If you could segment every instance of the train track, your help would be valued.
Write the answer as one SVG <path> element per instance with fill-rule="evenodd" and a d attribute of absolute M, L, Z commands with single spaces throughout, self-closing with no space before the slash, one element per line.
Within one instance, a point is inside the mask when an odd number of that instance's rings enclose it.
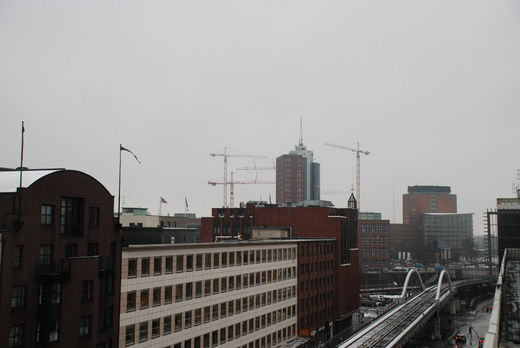
<path fill-rule="evenodd" d="M 427 314 L 427 310 L 431 308 L 435 303 L 436 285 L 426 289 L 403 304 L 398 306 L 370 325 L 353 336 L 345 342 L 339 345 L 339 348 L 353 347 L 362 348 L 367 348 L 386 347 L 399 335 L 416 320 Z M 442 286 L 442 294 L 448 290 L 448 285 Z"/>

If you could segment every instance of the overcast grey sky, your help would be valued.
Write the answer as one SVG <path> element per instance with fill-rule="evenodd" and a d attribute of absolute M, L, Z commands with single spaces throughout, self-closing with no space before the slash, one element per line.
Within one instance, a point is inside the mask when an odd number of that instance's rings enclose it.
<path fill-rule="evenodd" d="M 263 155 L 273 158 L 294 148 L 299 138 L 299 118 L 303 117 L 303 139 L 321 165 L 321 190 L 348 190 L 355 181 L 355 154 L 322 145 L 327 142 L 353 146 L 357 140 L 371 155 L 362 157 L 362 210 L 381 211 L 385 218 L 401 222 L 401 197 L 408 185 L 427 184 L 449 185 L 458 197 L 459 212 L 474 212 L 475 233 L 481 233 L 482 212 L 495 206 L 496 196 L 511 196 L 511 183 L 516 182 L 520 144 L 520 1 L 500 1 L 310 1 L 306 0 L 220 1 L 0 1 L 0 128 L 1 166 L 19 166 L 21 120 L 26 124 L 24 165 L 31 167 L 63 167 L 85 171 L 101 181 L 117 197 L 118 147 L 120 143 L 134 151 L 142 160 L 142 165 L 123 153 L 123 191 L 126 205 L 148 207 L 153 214 L 158 212 L 160 195 L 168 201 L 161 212 L 183 212 L 185 195 L 193 212 L 200 216 L 210 216 L 210 208 L 222 205 L 222 187 L 208 186 L 207 180 L 222 180 L 223 160 L 207 155 L 230 147 L 230 152 Z M 236 201 L 275 198 L 275 185 L 236 185 Z M 251 159 L 230 159 L 230 168 L 254 165 Z M 321 196 L 345 207 L 346 195 Z M 262 172 L 258 177 L 265 180 L 275 179 L 273 172 Z M 246 181 L 255 175 L 242 172 L 239 177 Z M 255 164 L 265 166 L 272 162 L 258 159 Z"/>

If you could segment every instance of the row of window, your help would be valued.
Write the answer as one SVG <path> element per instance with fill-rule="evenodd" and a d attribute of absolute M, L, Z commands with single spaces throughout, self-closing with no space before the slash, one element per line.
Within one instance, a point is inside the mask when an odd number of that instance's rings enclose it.
<path fill-rule="evenodd" d="M 187 272 L 203 270 L 215 269 L 223 267 L 228 267 L 259 263 L 283 261 L 296 259 L 296 248 L 280 248 L 277 249 L 250 250 L 231 252 L 220 252 L 214 253 L 179 255 L 175 256 L 175 266 L 174 265 L 174 256 L 156 257 L 153 258 L 153 275 L 172 274 L 175 267 L 175 272 Z M 150 258 L 140 258 L 141 266 L 139 277 L 151 276 Z M 128 278 L 138 277 L 137 258 L 128 259 Z"/>
<path fill-rule="evenodd" d="M 333 301 L 333 293 L 332 291 L 328 291 L 312 296 L 310 296 L 307 298 L 300 299 L 299 308 L 301 312 L 308 310 L 315 311 L 320 307 L 329 302 Z"/>
<path fill-rule="evenodd" d="M 241 299 L 237 299 L 228 303 L 228 314 L 231 315 L 236 312 L 236 313 L 282 301 L 296 297 L 296 286 L 283 288 L 245 297 Z M 140 310 L 149 308 L 150 304 L 154 306 L 158 306 L 172 303 L 173 298 L 172 291 L 172 286 L 167 286 L 163 288 L 159 287 L 152 289 L 152 301 L 150 302 L 150 289 L 144 289 L 139 291 L 139 308 Z M 137 292 L 135 291 L 127 292 L 127 300 L 126 311 L 128 312 L 136 310 Z M 175 297 L 177 302 L 187 298 L 185 293 L 183 294 L 183 287 L 176 287 L 176 292 Z M 220 313 L 225 315 L 225 304 L 220 306 L 224 306 Z M 193 283 L 187 283 L 187 285 Z"/>
<path fill-rule="evenodd" d="M 373 248 L 367 247 L 363 247 L 362 250 L 362 256 L 388 256 L 388 250 L 387 248 L 383 248 L 371 247 Z"/>
<path fill-rule="evenodd" d="M 82 235 L 82 213 L 83 199 L 75 197 L 61 197 L 60 216 L 60 234 L 65 235 Z M 42 204 L 41 207 L 40 222 L 42 226 L 54 226 L 55 212 L 55 206 L 51 204 Z M 100 219 L 100 211 L 99 207 L 89 207 L 88 226 L 92 228 L 96 228 L 99 227 Z"/>
<path fill-rule="evenodd" d="M 373 265 L 386 265 L 388 264 L 388 260 L 386 259 L 370 259 L 372 260 L 367 259 L 363 259 L 363 265 L 367 266 L 368 265 L 372 264 Z"/>
<path fill-rule="evenodd" d="M 386 245 L 388 242 L 387 236 L 383 236 L 373 235 L 371 237 L 366 235 L 363 235 L 362 238 L 362 244 L 379 244 Z"/>
<path fill-rule="evenodd" d="M 300 249 L 300 256 L 309 256 L 320 255 L 329 254 L 333 252 L 333 245 L 331 244 L 327 244 L 325 245 L 310 245 L 301 246 Z"/>
<path fill-rule="evenodd" d="M 301 280 L 299 290 L 301 291 L 317 289 L 324 287 L 328 285 L 332 285 L 333 281 L 333 277 L 332 276 L 328 276 L 326 277 L 315 278 L 313 279 Z"/>
<path fill-rule="evenodd" d="M 300 264 L 300 274 L 304 274 L 326 270 L 330 270 L 334 268 L 333 263 L 333 261 L 319 261 L 321 262 L 308 263 Z"/>
<path fill-rule="evenodd" d="M 50 244 L 41 244 L 39 250 L 39 264 L 49 264 L 53 261 L 54 245 Z M 13 264 L 13 269 L 18 270 L 23 269 L 23 265 L 24 245 L 16 245 L 14 249 Z M 74 257 L 78 256 L 77 247 L 77 243 L 66 243 L 65 246 L 65 257 Z M 99 243 L 88 243 L 87 248 L 87 256 L 94 256 L 99 255 Z M 111 254 L 113 249 L 115 253 L 115 245 L 113 242 L 111 245 Z"/>
<path fill-rule="evenodd" d="M 317 324 L 317 323 L 321 323 L 329 320 L 330 317 L 333 316 L 333 307 L 331 306 L 324 309 L 316 311 L 312 313 L 307 316 L 302 316 L 300 319 L 300 324 L 301 328 L 308 328 L 313 326 Z"/>
<path fill-rule="evenodd" d="M 139 343 L 162 336 L 168 335 L 172 333 L 172 329 L 176 332 L 196 326 L 209 322 L 209 307 L 205 307 L 203 312 L 202 308 L 173 315 L 173 329 L 171 315 L 126 326 L 125 331 L 125 346 L 130 346 L 135 344 L 137 339 Z M 277 325 L 290 318 L 296 316 L 295 305 L 288 307 L 246 320 L 212 332 L 210 341 L 210 333 L 193 338 L 193 347 L 197 348 L 204 347 L 212 347 L 224 344 L 238 338 L 273 325 Z M 264 347 L 279 343 L 295 335 L 295 325 L 292 325 L 267 336 L 268 337 L 261 346 Z M 184 348 L 188 347 L 192 347 L 192 341 L 191 339 L 184 342 Z M 206 309 L 208 309 L 208 315 L 206 318 Z M 180 343 L 173 346 L 180 347 Z"/>
<path fill-rule="evenodd" d="M 47 323 L 47 330 L 42 330 L 40 322 L 38 322 L 37 326 L 36 343 L 49 343 L 53 342 L 58 341 L 59 337 L 59 321 L 56 321 L 52 323 Z M 23 343 L 24 329 L 24 324 L 19 324 L 10 327 L 9 331 L 8 342 L 8 347 L 22 347 L 24 342 Z M 90 336 L 91 332 L 92 320 L 92 316 L 80 316 L 79 327 L 78 333 L 80 337 Z"/>
<path fill-rule="evenodd" d="M 362 223 L 361 225 L 361 229 L 362 233 L 367 233 L 371 232 L 376 233 L 387 233 L 388 231 L 388 225 L 384 224 L 374 224 Z"/>

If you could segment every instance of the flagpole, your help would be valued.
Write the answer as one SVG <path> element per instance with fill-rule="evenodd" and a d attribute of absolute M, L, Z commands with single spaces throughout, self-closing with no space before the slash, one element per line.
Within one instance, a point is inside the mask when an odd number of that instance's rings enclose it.
<path fill-rule="evenodd" d="M 117 220 L 118 224 L 118 228 L 120 224 L 120 203 L 121 185 L 121 145 L 120 143 L 119 161 L 119 171 L 118 190 L 118 218 Z"/>
<path fill-rule="evenodd" d="M 19 199 L 18 204 L 19 202 L 18 211 L 18 224 L 20 224 L 21 220 L 22 199 L 22 189 L 23 181 L 22 183 L 23 171 L 23 163 L 24 143 L 24 130 L 25 132 L 24 125 L 24 121 L 22 121 L 21 145 L 21 149 L 20 168 L 20 174 L 19 195 Z"/>

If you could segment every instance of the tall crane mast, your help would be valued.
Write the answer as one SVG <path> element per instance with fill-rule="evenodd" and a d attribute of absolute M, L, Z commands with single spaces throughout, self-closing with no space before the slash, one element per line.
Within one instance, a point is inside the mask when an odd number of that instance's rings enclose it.
<path fill-rule="evenodd" d="M 229 185 L 230 187 L 230 207 L 233 208 L 234 206 L 234 185 L 255 184 L 275 184 L 275 182 L 273 181 L 259 181 L 255 179 L 256 180 L 248 181 L 234 181 L 234 173 L 233 170 L 230 174 L 230 181 L 226 183 L 222 182 L 208 181 L 208 184 L 213 186 L 220 185 L 225 185 L 223 186 Z"/>
<path fill-rule="evenodd" d="M 329 143 L 324 143 L 324 145 L 334 147 L 345 150 L 351 151 L 356 153 L 356 194 L 358 211 L 360 211 L 361 207 L 360 203 L 361 201 L 360 186 L 360 154 L 370 155 L 369 151 L 360 150 L 359 146 L 359 142 L 357 142 L 357 148 L 355 149 L 346 146 Z"/>
<path fill-rule="evenodd" d="M 223 206 L 227 208 L 227 187 L 228 183 L 227 176 L 227 167 L 228 157 L 254 158 L 268 158 L 264 156 L 259 156 L 243 154 L 244 155 L 236 154 L 228 154 L 227 151 L 227 147 L 224 148 L 224 153 L 210 153 L 209 155 L 213 157 L 215 157 L 220 156 L 224 158 L 224 166 L 223 187 Z"/>

